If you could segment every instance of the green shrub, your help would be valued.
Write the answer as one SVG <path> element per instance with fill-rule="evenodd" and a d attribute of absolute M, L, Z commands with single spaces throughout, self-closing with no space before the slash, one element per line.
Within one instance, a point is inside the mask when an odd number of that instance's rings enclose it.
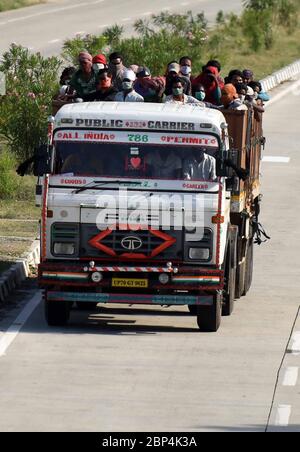
<path fill-rule="evenodd" d="M 17 190 L 16 190 L 19 183 L 19 179 L 16 174 L 15 170 L 16 164 L 16 159 L 6 150 L 2 150 L 0 153 L 0 199 L 5 199 L 14 198 Z"/>
<path fill-rule="evenodd" d="M 47 137 L 47 118 L 51 113 L 51 104 L 53 95 L 57 92 L 58 86 L 57 82 L 61 61 L 55 57 L 51 58 L 44 58 L 39 53 L 35 54 L 31 54 L 28 49 L 23 48 L 20 46 L 12 45 L 9 51 L 4 54 L 0 66 L 0 71 L 6 75 L 6 84 L 7 94 L 0 98 L 0 137 L 5 139 L 10 149 L 19 160 L 25 159 L 33 155 L 34 150 L 40 143 L 45 141 Z"/>

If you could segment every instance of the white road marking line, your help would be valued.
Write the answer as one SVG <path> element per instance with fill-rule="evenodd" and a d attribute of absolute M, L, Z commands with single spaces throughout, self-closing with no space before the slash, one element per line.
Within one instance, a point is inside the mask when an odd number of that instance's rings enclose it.
<path fill-rule="evenodd" d="M 264 158 L 263 156 L 262 162 L 269 163 L 290 163 L 290 157 L 272 156 L 265 156 Z"/>
<path fill-rule="evenodd" d="M 16 338 L 20 331 L 31 315 L 40 303 L 41 301 L 41 294 L 39 291 L 26 305 L 22 311 L 18 316 L 13 323 L 3 335 L 0 340 L 0 358 L 5 356 L 7 350 Z"/>
<path fill-rule="evenodd" d="M 152 12 L 146 12 L 140 15 L 143 17 L 149 16 L 153 14 Z"/>
<path fill-rule="evenodd" d="M 292 354 L 297 356 L 300 355 L 300 332 L 295 332 L 292 337 L 292 345 L 290 351 L 291 349 Z"/>
<path fill-rule="evenodd" d="M 292 409 L 291 405 L 279 405 L 277 409 L 276 417 L 275 420 L 275 424 L 276 426 L 287 427 L 289 424 L 289 422 L 291 414 Z"/>
<path fill-rule="evenodd" d="M 122 21 L 120 22 L 128 22 L 132 20 L 131 18 L 124 18 L 120 20 Z"/>
<path fill-rule="evenodd" d="M 285 371 L 282 385 L 285 386 L 296 386 L 298 379 L 299 372 L 299 368 L 297 367 L 287 367 Z"/>
<path fill-rule="evenodd" d="M 98 0 L 91 3 L 89 2 L 84 2 L 64 7 L 51 9 L 37 13 L 25 16 L 18 17 L 11 19 L 9 19 L 5 21 L 0 23 L 0 26 L 5 25 L 16 22 L 22 21 L 33 18 L 41 16 L 50 14 L 54 14 L 73 9 L 78 8 L 85 6 L 95 5 L 99 3 L 101 3 L 105 0 Z"/>
<path fill-rule="evenodd" d="M 54 40 L 50 40 L 49 43 L 50 44 L 52 44 L 57 43 L 62 41 L 62 39 L 52 39 Z"/>

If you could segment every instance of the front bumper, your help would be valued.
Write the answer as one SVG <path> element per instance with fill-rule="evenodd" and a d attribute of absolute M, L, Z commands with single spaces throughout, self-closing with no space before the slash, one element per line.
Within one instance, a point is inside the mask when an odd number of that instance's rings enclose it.
<path fill-rule="evenodd" d="M 176 268 L 169 267 L 165 265 L 154 267 L 135 267 L 127 264 L 110 267 L 99 264 L 95 264 L 93 268 L 83 263 L 77 263 L 57 262 L 45 262 L 39 266 L 39 284 L 41 288 L 50 289 L 54 287 L 60 290 L 72 291 L 72 288 L 82 292 L 100 292 L 104 294 L 121 291 L 112 287 L 112 278 L 147 279 L 148 283 L 148 289 L 136 289 L 129 290 L 129 293 L 136 294 L 140 292 L 150 295 L 161 295 L 162 292 L 167 295 L 171 294 L 177 296 L 177 291 L 181 291 L 192 292 L 197 295 L 204 292 L 212 292 L 224 290 L 224 272 L 216 269 L 200 267 L 195 267 L 183 265 Z M 98 283 L 92 282 L 92 274 L 97 271 L 101 273 L 103 277 L 102 281 Z M 163 284 L 158 280 L 161 273 L 169 274 L 169 283 Z"/>

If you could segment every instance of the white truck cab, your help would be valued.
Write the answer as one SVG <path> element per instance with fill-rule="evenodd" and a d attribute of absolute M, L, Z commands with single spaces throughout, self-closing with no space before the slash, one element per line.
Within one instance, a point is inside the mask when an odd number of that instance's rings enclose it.
<path fill-rule="evenodd" d="M 230 153 L 226 118 L 220 111 L 196 106 L 184 106 L 155 104 L 95 103 L 68 104 L 58 112 L 49 131 L 48 159 L 49 169 L 42 171 L 42 194 L 41 263 L 39 269 L 39 284 L 44 290 L 47 322 L 51 325 L 64 324 L 68 321 L 71 306 L 75 301 L 79 306 L 92 307 L 100 303 L 150 304 L 159 305 L 187 305 L 191 313 L 197 316 L 199 328 L 204 331 L 215 331 L 219 328 L 222 312 L 229 315 L 232 311 L 238 283 L 239 268 L 246 260 L 239 249 L 250 241 L 250 211 L 241 201 L 243 194 L 239 193 L 238 209 L 237 196 L 228 180 L 236 179 L 223 165 Z M 245 276 L 241 291 L 245 289 Z"/>

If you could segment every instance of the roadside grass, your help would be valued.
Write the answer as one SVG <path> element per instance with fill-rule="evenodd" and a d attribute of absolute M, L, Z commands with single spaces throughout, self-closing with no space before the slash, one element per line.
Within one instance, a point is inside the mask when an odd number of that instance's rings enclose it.
<path fill-rule="evenodd" d="M 39 227 L 40 208 L 35 207 L 35 190 L 36 178 L 32 176 L 26 176 L 22 178 L 16 175 L 16 170 L 17 162 L 8 152 L 4 146 L 0 153 L 0 262 L 14 261 L 17 258 L 21 257 L 30 247 L 32 241 L 38 237 Z M 18 240 L 15 238 L 23 238 L 23 240 Z"/>
<path fill-rule="evenodd" d="M 223 48 L 218 57 L 222 63 L 222 74 L 225 76 L 231 70 L 235 68 L 240 69 L 248 68 L 253 70 L 255 75 L 255 79 L 259 80 L 264 78 L 292 63 L 300 58 L 300 28 L 297 28 L 292 34 L 288 34 L 282 27 L 277 27 L 276 32 L 277 37 L 272 48 L 268 50 L 262 50 L 255 52 L 248 48 L 242 34 L 241 33 L 232 39 L 228 38 L 223 42 L 222 47 Z M 207 55 L 206 58 L 209 59 L 211 55 Z"/>
<path fill-rule="evenodd" d="M 15 260 L 21 257 L 25 253 L 29 250 L 32 243 L 32 240 L 24 241 L 14 241 L 6 239 L 5 240 L 1 239 L 0 240 L 0 247 L 1 251 L 0 256 L 0 261 L 5 262 L 15 262 Z"/>
<path fill-rule="evenodd" d="M 18 9 L 24 7 L 31 6 L 43 3 L 47 3 L 46 2 L 45 0 L 1 0 L 0 5 L 0 12 L 8 11 L 9 10 Z"/>
<path fill-rule="evenodd" d="M 23 238 L 36 239 L 39 233 L 38 221 L 35 220 L 31 221 L 26 220 L 6 219 L 2 219 L 0 222 L 0 237 L 19 237 Z"/>

